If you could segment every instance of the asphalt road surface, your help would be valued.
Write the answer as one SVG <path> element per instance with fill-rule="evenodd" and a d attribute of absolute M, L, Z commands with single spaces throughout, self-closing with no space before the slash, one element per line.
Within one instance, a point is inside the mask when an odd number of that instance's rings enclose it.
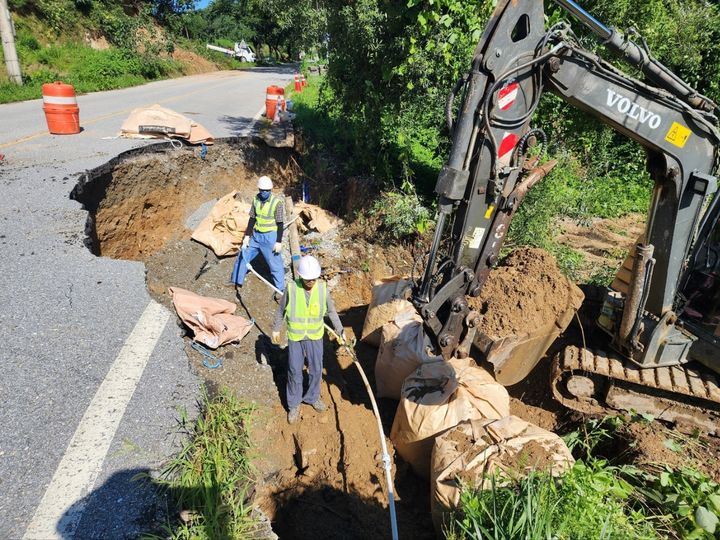
<path fill-rule="evenodd" d="M 174 315 L 151 300 L 145 288 L 143 263 L 94 257 L 82 243 L 87 212 L 68 197 L 78 173 L 98 166 L 123 151 L 149 142 L 114 138 L 132 108 L 158 103 L 197 120 L 216 137 L 247 134 L 262 110 L 266 86 L 286 83 L 292 76 L 292 69 L 269 68 L 246 71 L 226 71 L 152 83 L 140 87 L 78 96 L 83 133 L 70 136 L 48 135 L 40 100 L 0 106 L 0 242 L 0 360 L 0 539 L 40 538 L 135 538 L 145 529 L 158 501 L 150 483 L 134 480 L 139 473 L 154 473 L 177 449 L 181 439 L 176 426 L 182 410 L 194 411 L 200 382 L 190 373 Z"/>

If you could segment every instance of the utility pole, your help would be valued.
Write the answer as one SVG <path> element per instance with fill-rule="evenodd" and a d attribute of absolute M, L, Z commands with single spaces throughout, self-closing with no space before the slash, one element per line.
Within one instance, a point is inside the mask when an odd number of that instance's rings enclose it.
<path fill-rule="evenodd" d="M 22 86 L 22 76 L 15 46 L 15 41 L 14 28 L 7 3 L 7 0 L 0 0 L 0 36 L 2 40 L 2 47 L 8 75 L 11 81 Z"/>

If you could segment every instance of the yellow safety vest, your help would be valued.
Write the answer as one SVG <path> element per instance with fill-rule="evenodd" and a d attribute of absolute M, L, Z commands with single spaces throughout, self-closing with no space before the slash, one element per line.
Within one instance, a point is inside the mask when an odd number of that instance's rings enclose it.
<path fill-rule="evenodd" d="M 288 300 L 285 310 L 285 314 L 288 330 L 288 339 L 292 341 L 300 341 L 304 339 L 315 340 L 322 339 L 324 332 L 324 319 L 327 309 L 327 287 L 324 281 L 318 280 L 311 290 L 309 302 L 306 302 L 306 295 L 300 279 L 288 285 Z"/>
<path fill-rule="evenodd" d="M 267 201 L 263 202 L 256 197 L 253 202 L 256 221 L 254 226 L 254 230 L 261 233 L 269 232 L 277 229 L 277 223 L 275 217 L 276 210 L 278 205 L 281 201 L 279 197 L 271 194 Z"/>

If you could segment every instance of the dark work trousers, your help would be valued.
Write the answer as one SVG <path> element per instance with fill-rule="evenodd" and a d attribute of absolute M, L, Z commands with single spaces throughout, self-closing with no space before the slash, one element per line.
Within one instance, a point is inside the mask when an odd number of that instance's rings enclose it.
<path fill-rule="evenodd" d="M 288 341 L 288 373 L 286 391 L 287 402 L 289 410 L 298 407 L 301 402 L 312 404 L 318 401 L 320 397 L 320 386 L 322 378 L 323 360 L 323 340 L 310 340 L 306 339 L 301 341 Z M 306 357 L 308 362 L 309 382 L 307 390 L 303 396 L 303 368 Z"/>

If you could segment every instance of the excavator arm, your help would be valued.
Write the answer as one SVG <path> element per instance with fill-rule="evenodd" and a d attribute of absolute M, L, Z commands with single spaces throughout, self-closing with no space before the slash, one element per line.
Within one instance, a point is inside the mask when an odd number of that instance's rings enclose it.
<path fill-rule="evenodd" d="M 500 1 L 474 53 L 470 71 L 458 86 L 463 91 L 457 118 L 450 126 L 454 138 L 449 158 L 438 179 L 439 215 L 425 273 L 412 298 L 444 357 L 466 356 L 476 336 L 480 315 L 469 308 L 466 296 L 479 297 L 490 270 L 495 265 L 512 216 L 529 190 L 553 168 L 554 162 L 542 163 L 533 156 L 532 146 L 546 139 L 544 132 L 530 126 L 541 95 L 548 90 L 647 148 L 647 166 L 654 183 L 645 243 L 638 247 L 637 268 L 619 314 L 607 330 L 613 334 L 613 346 L 640 365 L 655 366 L 684 363 L 695 336 L 675 326 L 679 284 L 694 242 L 705 203 L 717 187 L 714 174 L 720 137 L 716 125 L 717 105 L 698 93 L 653 58 L 647 48 L 636 44 L 617 31 L 603 26 L 570 0 L 556 0 L 605 40 L 605 45 L 642 71 L 650 82 L 638 81 L 577 44 L 568 25 L 560 24 L 546 30 L 542 1 Z M 544 353 L 541 349 L 534 358 L 524 358 L 505 382 L 510 384 L 524 377 Z M 505 362 L 514 358 L 511 349 L 498 356 Z M 490 344 L 488 336 L 479 336 L 482 343 Z M 448 111 L 452 109 L 454 94 L 449 98 Z"/>

